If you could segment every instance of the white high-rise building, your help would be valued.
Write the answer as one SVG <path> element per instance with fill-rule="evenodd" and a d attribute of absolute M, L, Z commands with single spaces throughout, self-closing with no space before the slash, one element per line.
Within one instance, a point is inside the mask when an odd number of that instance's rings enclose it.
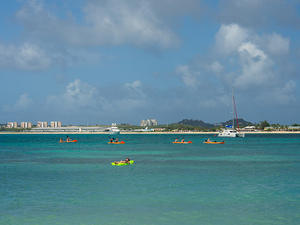
<path fill-rule="evenodd" d="M 157 126 L 158 124 L 157 120 L 155 119 L 145 119 L 147 120 L 142 120 L 140 124 L 140 126 L 144 127 L 151 126 Z"/>
<path fill-rule="evenodd" d="M 30 122 L 21 122 L 21 128 L 26 128 L 24 129 L 28 128 L 32 128 L 32 123 Z"/>
<path fill-rule="evenodd" d="M 7 128 L 17 128 L 18 126 L 17 122 L 8 122 L 7 124 Z"/>
<path fill-rule="evenodd" d="M 51 123 L 50 123 L 52 128 L 55 128 L 62 127 L 62 122 L 60 121 L 51 121 Z"/>
<path fill-rule="evenodd" d="M 47 128 L 48 126 L 48 122 L 45 121 L 41 122 L 43 121 L 38 121 L 37 123 L 37 127 L 42 128 Z"/>

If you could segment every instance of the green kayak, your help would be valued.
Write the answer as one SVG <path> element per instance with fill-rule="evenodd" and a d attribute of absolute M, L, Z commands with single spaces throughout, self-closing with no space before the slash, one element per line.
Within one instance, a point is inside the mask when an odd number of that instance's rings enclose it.
<path fill-rule="evenodd" d="M 114 166 L 120 166 L 129 165 L 134 163 L 134 160 L 130 160 L 129 163 L 118 163 L 112 162 L 111 164 Z"/>

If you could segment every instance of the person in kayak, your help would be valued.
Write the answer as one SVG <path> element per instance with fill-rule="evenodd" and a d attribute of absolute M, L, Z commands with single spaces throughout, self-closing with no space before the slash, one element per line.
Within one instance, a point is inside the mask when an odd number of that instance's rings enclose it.
<path fill-rule="evenodd" d="M 114 142 L 114 138 L 111 138 L 110 141 L 110 143 L 113 143 Z"/>
<path fill-rule="evenodd" d="M 118 143 L 119 141 L 118 137 L 117 139 L 116 137 L 115 142 Z"/>
<path fill-rule="evenodd" d="M 185 141 L 185 139 L 183 137 L 181 141 L 183 144 Z"/>
<path fill-rule="evenodd" d="M 130 159 L 128 158 L 124 159 L 126 160 L 117 161 L 113 162 L 116 164 L 123 163 L 130 163 Z"/>
<path fill-rule="evenodd" d="M 174 142 L 178 142 L 178 138 L 176 138 Z"/>
<path fill-rule="evenodd" d="M 66 142 L 70 142 L 71 140 L 68 135 L 66 138 Z"/>

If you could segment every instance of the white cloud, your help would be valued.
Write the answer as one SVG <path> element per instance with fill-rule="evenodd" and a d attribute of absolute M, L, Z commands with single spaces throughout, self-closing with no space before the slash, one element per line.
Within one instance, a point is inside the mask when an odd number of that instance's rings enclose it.
<path fill-rule="evenodd" d="M 150 4 L 146 1 L 137 1 L 125 2 L 116 0 L 112 0 L 105 3 L 91 2 L 87 5 L 84 11 L 86 15 L 87 22 L 91 25 L 91 31 L 96 39 L 95 42 L 116 44 L 127 43 L 141 45 L 157 45 L 161 47 L 167 47 L 171 46 L 177 42 L 177 38 L 175 36 L 163 23 L 160 19 L 153 11 Z"/>
<path fill-rule="evenodd" d="M 63 94 L 61 95 L 53 96 L 49 96 L 47 102 L 48 105 L 55 107 L 59 106 L 59 108 L 65 111 L 82 110 L 82 109 L 87 110 L 91 110 L 100 109 L 102 106 L 106 101 L 101 95 L 100 97 L 98 90 L 93 86 L 78 79 L 77 79 L 67 85 Z"/>
<path fill-rule="evenodd" d="M 145 93 L 143 91 L 142 82 L 138 80 L 137 80 L 130 83 L 125 83 L 124 86 L 128 91 L 128 93 L 132 96 L 137 96 L 140 97 L 138 98 L 145 97 Z"/>
<path fill-rule="evenodd" d="M 217 51 L 225 54 L 229 54 L 237 50 L 242 43 L 247 40 L 249 33 L 250 32 L 236 24 L 230 24 L 228 25 L 222 25 L 216 35 L 216 47 Z"/>
<path fill-rule="evenodd" d="M 272 83 L 271 80 L 274 76 L 272 69 L 273 64 L 266 54 L 254 44 L 250 42 L 242 43 L 238 50 L 240 56 L 242 72 L 235 79 L 234 83 L 236 87 L 245 88 L 253 88 L 253 86 L 261 85 L 268 86 L 268 82 Z"/>
<path fill-rule="evenodd" d="M 168 27 L 160 16 L 156 14 L 152 5 L 149 1 L 134 1 L 126 2 L 117 0 L 103 1 L 88 1 L 82 10 L 83 14 L 83 20 L 77 23 L 74 18 L 65 19 L 61 19 L 56 15 L 47 10 L 41 2 L 36 0 L 31 0 L 16 14 L 17 18 L 23 25 L 29 36 L 39 39 L 47 40 L 53 42 L 53 40 L 59 41 L 65 44 L 79 46 L 99 46 L 109 44 L 114 45 L 125 44 L 129 44 L 141 46 L 153 46 L 161 48 L 168 48 L 177 45 L 178 41 L 177 37 Z"/>
<path fill-rule="evenodd" d="M 222 53 L 222 56 L 225 60 L 227 65 L 224 69 L 228 70 L 226 77 L 221 78 L 229 85 L 233 84 L 236 88 L 245 89 L 250 89 L 256 87 L 273 88 L 282 86 L 282 82 L 280 82 L 281 76 L 276 69 L 275 58 L 287 54 L 289 50 L 289 40 L 276 33 L 269 35 L 258 35 L 248 29 L 242 27 L 237 24 L 232 24 L 228 25 L 222 25 L 216 35 L 216 40 L 215 47 L 218 52 Z"/>
<path fill-rule="evenodd" d="M 176 67 L 176 73 L 180 75 L 184 83 L 188 87 L 198 87 L 196 91 L 202 92 L 198 96 L 207 94 L 208 98 L 201 99 L 201 105 L 204 107 L 216 107 L 220 104 L 225 104 L 226 102 L 223 96 L 231 92 L 232 87 L 238 92 L 252 98 L 257 100 L 256 104 L 268 101 L 274 104 L 281 104 L 290 103 L 295 100 L 294 93 L 296 84 L 291 77 L 288 77 L 286 73 L 282 73 L 287 65 L 278 64 L 278 61 L 289 54 L 289 39 L 276 33 L 268 34 L 258 34 L 237 24 L 230 24 L 228 25 L 221 25 L 219 31 L 216 33 L 214 51 L 212 55 L 210 55 L 211 61 L 194 60 L 189 64 Z"/>
<path fill-rule="evenodd" d="M 21 69 L 26 70 L 38 70 L 43 69 L 48 67 L 52 62 L 51 58 L 38 46 L 30 43 L 24 43 L 23 45 L 19 46 L 10 45 L 8 46 L 0 44 L 0 67 L 13 68 Z"/>
<path fill-rule="evenodd" d="M 219 74 L 220 73 L 222 72 L 224 68 L 218 61 L 215 61 L 209 65 L 209 69 L 215 73 Z"/>
<path fill-rule="evenodd" d="M 290 42 L 288 38 L 285 38 L 280 35 L 276 33 L 272 33 L 274 34 L 267 36 L 266 40 L 266 44 L 267 48 L 271 54 L 277 55 L 288 54 L 289 50 Z"/>
<path fill-rule="evenodd" d="M 198 84 L 197 73 L 193 72 L 188 65 L 181 65 L 176 68 L 176 73 L 181 76 L 182 79 L 185 85 L 189 87 L 195 88 L 197 85 Z"/>
<path fill-rule="evenodd" d="M 121 112 L 123 113 L 126 111 L 131 112 L 135 110 L 136 108 L 144 106 L 146 102 L 145 98 L 146 96 L 142 89 L 142 83 L 139 81 L 135 81 L 131 83 L 126 83 L 122 86 L 114 86 L 113 90 L 101 93 L 99 89 L 92 85 L 84 82 L 78 79 L 68 84 L 65 88 L 64 92 L 58 95 L 48 97 L 46 105 L 53 110 L 57 109 L 57 112 L 66 113 L 81 113 L 86 116 L 93 115 L 98 115 L 102 114 L 113 115 L 117 112 Z"/>
<path fill-rule="evenodd" d="M 21 94 L 15 104 L 11 105 L 5 105 L 3 108 L 3 110 L 9 112 L 20 111 L 24 111 L 30 108 L 33 104 L 33 100 L 29 97 L 27 93 L 22 93 L 24 94 Z"/>
<path fill-rule="evenodd" d="M 283 105 L 295 104 L 297 102 L 294 92 L 296 88 L 296 84 L 294 81 L 290 80 L 286 82 L 281 86 L 271 89 L 267 89 L 269 90 L 263 94 L 265 95 L 261 95 L 257 97 L 257 100 L 262 103 L 267 105 L 271 105 L 275 102 L 280 104 Z"/>

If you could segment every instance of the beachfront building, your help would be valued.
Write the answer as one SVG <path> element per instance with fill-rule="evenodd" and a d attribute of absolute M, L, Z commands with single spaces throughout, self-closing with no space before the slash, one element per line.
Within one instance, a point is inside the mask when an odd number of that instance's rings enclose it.
<path fill-rule="evenodd" d="M 105 132 L 106 127 L 92 127 L 74 126 L 66 126 L 64 127 L 50 127 L 40 128 L 42 127 L 33 128 L 30 130 L 28 131 L 33 132 L 55 132 L 76 133 L 74 132 L 78 133 L 83 132 L 89 133 L 100 132 Z"/>
<path fill-rule="evenodd" d="M 53 129 L 54 128 L 62 127 L 62 122 L 60 121 L 51 121 L 50 125 Z"/>
<path fill-rule="evenodd" d="M 254 126 L 247 126 L 243 128 L 240 128 L 241 131 L 246 132 L 256 131 L 256 127 Z"/>
<path fill-rule="evenodd" d="M 288 129 L 290 131 L 300 131 L 300 126 L 288 126 L 287 130 Z"/>
<path fill-rule="evenodd" d="M 47 128 L 48 126 L 48 122 L 44 121 L 38 121 L 37 123 L 37 127 L 40 128 Z"/>
<path fill-rule="evenodd" d="M 30 122 L 21 122 L 21 128 L 28 129 L 32 128 L 32 123 Z"/>
<path fill-rule="evenodd" d="M 18 123 L 16 122 L 8 122 L 7 124 L 7 128 L 17 128 L 18 127 Z"/>
<path fill-rule="evenodd" d="M 157 126 L 158 124 L 157 120 L 155 119 L 145 119 L 147 120 L 142 120 L 140 124 L 140 126 L 144 127 L 151 126 Z"/>

